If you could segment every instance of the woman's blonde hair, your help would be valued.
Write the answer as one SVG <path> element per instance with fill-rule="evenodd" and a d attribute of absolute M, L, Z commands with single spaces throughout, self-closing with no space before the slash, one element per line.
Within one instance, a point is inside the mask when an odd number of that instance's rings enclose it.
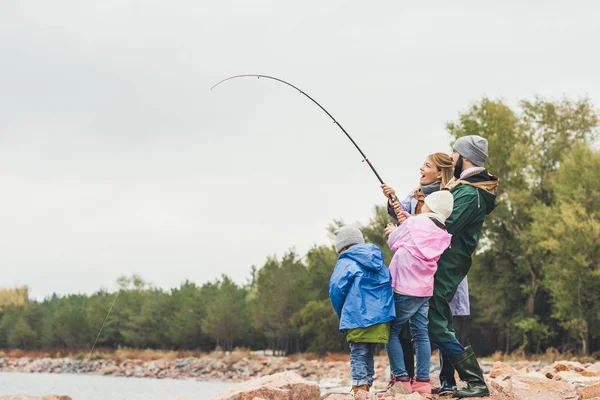
<path fill-rule="evenodd" d="M 454 168 L 452 163 L 452 159 L 447 153 L 438 152 L 428 156 L 428 160 L 430 160 L 432 164 L 436 166 L 441 173 L 441 183 L 440 188 L 444 188 L 447 184 L 453 177 L 453 172 Z"/>

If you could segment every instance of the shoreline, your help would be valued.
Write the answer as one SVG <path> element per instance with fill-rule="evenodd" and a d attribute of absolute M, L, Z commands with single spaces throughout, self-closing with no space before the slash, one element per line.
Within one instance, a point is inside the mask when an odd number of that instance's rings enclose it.
<path fill-rule="evenodd" d="M 349 380 L 349 365 L 347 361 L 295 360 L 285 357 L 263 356 L 257 357 L 232 358 L 190 357 L 174 359 L 143 360 L 139 359 L 112 360 L 106 359 L 91 360 L 87 359 L 37 357 L 0 357 L 0 372 L 43 373 L 61 373 L 84 374 L 121 377 L 164 379 L 177 379 L 203 381 L 216 381 L 236 383 L 259 377 L 287 371 L 295 372 L 304 378 L 311 381 L 326 381 L 339 382 L 344 387 L 344 380 Z M 388 364 L 384 357 L 379 356 L 376 362 L 376 371 L 381 377 L 385 374 Z"/>
<path fill-rule="evenodd" d="M 346 393 L 351 385 L 349 360 L 297 359 L 290 357 L 258 356 L 242 357 L 229 355 L 223 358 L 215 358 L 210 356 L 152 360 L 130 359 L 119 360 L 109 359 L 76 359 L 72 358 L 0 357 L 0 372 L 70 374 L 155 379 L 169 379 L 205 382 L 219 382 L 233 384 L 283 372 L 293 372 L 306 381 L 319 385 L 322 394 L 333 393 Z M 571 399 L 580 392 L 600 395 L 600 362 L 557 361 L 553 362 L 522 360 L 502 363 L 484 358 L 481 364 L 488 387 L 498 399 L 522 398 L 530 400 L 526 393 L 536 393 L 563 399 Z M 373 390 L 385 390 L 389 376 L 389 364 L 386 356 L 375 356 L 375 380 Z M 431 361 L 431 382 L 434 389 L 439 387 L 439 364 L 435 355 Z"/>

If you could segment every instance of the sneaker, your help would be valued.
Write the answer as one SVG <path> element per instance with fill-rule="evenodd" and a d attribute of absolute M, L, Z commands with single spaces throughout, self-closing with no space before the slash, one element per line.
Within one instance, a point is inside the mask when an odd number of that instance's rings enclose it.
<path fill-rule="evenodd" d="M 451 395 L 457 390 L 457 386 L 449 384 L 449 383 L 444 380 L 443 380 L 440 388 L 438 392 L 438 395 L 443 396 Z"/>
<path fill-rule="evenodd" d="M 397 382 L 397 377 L 393 375 L 392 374 L 391 379 L 386 388 L 386 392 L 387 391 Z"/>
<path fill-rule="evenodd" d="M 412 393 L 413 390 L 412 389 L 411 378 L 407 376 L 400 376 L 402 377 L 397 377 L 397 382 L 401 382 L 403 386 L 407 389 L 408 393 Z"/>

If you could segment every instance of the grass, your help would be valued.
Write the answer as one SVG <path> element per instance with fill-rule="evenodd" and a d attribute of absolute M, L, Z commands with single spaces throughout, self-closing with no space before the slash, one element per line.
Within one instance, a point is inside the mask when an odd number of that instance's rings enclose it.
<path fill-rule="evenodd" d="M 544 353 L 527 355 L 523 350 L 517 350 L 508 354 L 498 351 L 488 357 L 483 357 L 486 359 L 497 362 L 503 362 L 507 363 L 521 361 L 525 360 L 530 361 L 538 361 L 548 363 L 553 363 L 557 361 L 567 360 L 568 361 L 578 361 L 582 363 L 593 363 L 597 361 L 597 357 L 593 356 L 581 356 L 576 353 L 570 352 L 561 352 L 550 346 Z"/>

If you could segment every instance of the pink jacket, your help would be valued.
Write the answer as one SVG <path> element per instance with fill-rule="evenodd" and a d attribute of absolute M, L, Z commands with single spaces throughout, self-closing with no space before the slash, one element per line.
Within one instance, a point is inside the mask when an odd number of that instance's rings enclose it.
<path fill-rule="evenodd" d="M 390 271 L 392 278 L 392 286 L 395 291 L 411 296 L 422 297 L 433 296 L 434 277 L 437 269 L 437 262 L 442 254 L 451 243 L 451 235 L 444 230 L 437 227 L 431 219 L 424 215 L 409 218 L 392 232 L 388 240 L 389 247 L 395 253 L 390 264 Z"/>

